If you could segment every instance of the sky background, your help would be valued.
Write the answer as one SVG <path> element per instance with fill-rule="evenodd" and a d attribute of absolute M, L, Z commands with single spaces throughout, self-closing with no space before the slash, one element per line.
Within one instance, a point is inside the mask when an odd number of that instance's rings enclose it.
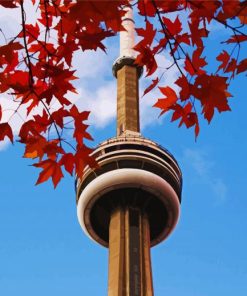
<path fill-rule="evenodd" d="M 247 145 L 246 134 L 247 126 L 246 77 L 242 75 L 233 81 L 230 90 L 234 96 L 230 101 L 232 112 L 216 114 L 211 124 L 203 123 L 198 140 L 195 143 L 193 131 L 182 128 L 178 129 L 176 124 L 171 124 L 168 117 L 158 118 L 158 111 L 151 107 L 157 90 L 140 100 L 142 132 L 144 136 L 157 142 L 169 150 L 178 161 L 183 173 L 183 188 L 180 220 L 174 232 L 166 241 L 152 249 L 152 262 L 155 296 L 171 295 L 176 296 L 218 296 L 247 295 L 247 243 L 246 230 L 247 196 L 246 192 L 247 178 Z M 107 294 L 107 278 L 108 250 L 89 240 L 82 231 L 77 220 L 73 177 L 66 176 L 55 191 L 50 181 L 39 186 L 34 185 L 38 176 L 38 170 L 32 167 L 30 161 L 22 158 L 23 147 L 17 143 L 12 146 L 5 143 L 0 145 L 0 295 L 7 296 L 21 295 L 25 296 L 56 295 L 90 295 L 99 296 Z M 92 111 L 90 132 L 95 139 L 94 145 L 115 135 L 116 82 L 111 73 L 111 65 L 118 55 L 118 38 L 107 42 L 108 54 L 87 52 L 82 55 L 75 56 L 75 67 L 79 69 L 76 75 L 81 78 L 76 82 L 80 94 L 72 98 L 78 106 Z M 5 9 L 0 9 L 0 28 L 4 29 L 11 36 L 18 26 L 18 12 L 9 12 Z M 211 56 L 217 37 L 224 37 L 225 32 L 223 27 L 215 26 L 216 39 L 209 40 L 210 49 L 206 55 Z M 170 86 L 177 74 L 176 69 L 165 76 L 165 82 Z M 1 96 L 0 101 L 9 104 L 9 97 Z M 142 78 L 141 85 L 141 94 L 146 82 Z M 18 130 L 18 120 L 12 123 Z"/>

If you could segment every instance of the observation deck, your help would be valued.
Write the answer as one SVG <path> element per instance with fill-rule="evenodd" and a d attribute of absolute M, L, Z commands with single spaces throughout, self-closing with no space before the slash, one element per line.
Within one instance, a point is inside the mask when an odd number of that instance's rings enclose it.
<path fill-rule="evenodd" d="M 147 214 L 150 226 L 150 244 L 153 246 L 164 240 L 171 232 L 176 225 L 179 215 L 179 204 L 181 200 L 182 174 L 179 167 L 175 159 L 170 152 L 154 142 L 139 136 L 128 136 L 130 135 L 112 138 L 100 144 L 93 153 L 100 166 L 98 169 L 93 170 L 89 167 L 85 169 L 82 180 L 77 180 L 77 190 L 78 216 L 80 224 L 86 233 L 94 240 L 103 246 L 108 247 L 109 241 L 109 226 L 112 210 L 118 206 L 137 207 Z"/>

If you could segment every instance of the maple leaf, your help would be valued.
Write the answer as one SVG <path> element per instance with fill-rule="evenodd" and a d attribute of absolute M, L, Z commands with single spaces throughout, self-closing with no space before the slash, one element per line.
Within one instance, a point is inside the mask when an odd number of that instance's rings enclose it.
<path fill-rule="evenodd" d="M 21 93 L 23 94 L 27 92 L 29 88 L 29 73 L 25 71 L 17 70 L 9 76 L 8 77 L 8 84 L 17 94 Z"/>
<path fill-rule="evenodd" d="M 242 72 L 247 71 L 247 58 L 245 59 L 243 59 L 237 66 L 237 74 L 241 73 Z"/>
<path fill-rule="evenodd" d="M 219 1 L 207 1 L 201 0 L 203 1 L 187 1 L 189 2 L 188 4 L 190 7 L 192 11 L 190 14 L 190 18 L 193 19 L 203 19 L 204 23 L 206 20 L 209 24 L 214 17 L 217 11 L 220 7 L 221 6 L 221 2 Z"/>
<path fill-rule="evenodd" d="M 63 155 L 60 161 L 60 164 L 63 165 L 67 172 L 71 175 L 73 174 L 75 162 L 75 156 L 71 153 L 67 153 Z"/>
<path fill-rule="evenodd" d="M 233 78 L 237 69 L 237 60 L 234 58 L 232 58 L 228 64 L 224 72 L 227 73 L 232 72 L 232 73 L 231 77 Z"/>
<path fill-rule="evenodd" d="M 169 18 L 163 17 L 162 20 L 166 27 L 168 31 L 170 36 L 168 37 L 172 38 L 178 34 L 182 31 L 182 27 L 181 20 L 180 22 L 178 15 L 174 21 L 173 23 Z"/>
<path fill-rule="evenodd" d="M 24 47 L 18 42 L 11 42 L 6 45 L 0 46 L 0 56 L 6 58 L 4 59 L 8 62 L 6 63 L 11 63 L 13 58 L 14 52 L 14 51 L 22 49 Z"/>
<path fill-rule="evenodd" d="M 50 178 L 52 178 L 52 180 L 54 187 L 55 188 L 63 176 L 63 175 L 60 164 L 58 164 L 55 160 L 49 159 L 33 164 L 33 166 L 43 169 L 39 175 L 36 185 L 37 185 L 46 181 Z"/>
<path fill-rule="evenodd" d="M 32 24 L 28 24 L 24 27 L 26 28 L 26 32 L 28 35 L 28 42 L 29 44 L 38 39 L 40 33 L 40 29 L 37 23 L 34 25 Z"/>
<path fill-rule="evenodd" d="M 38 19 L 38 20 L 42 25 L 46 27 L 48 25 L 50 27 L 52 27 L 53 23 L 53 16 L 48 14 L 44 12 L 41 13 L 41 18 Z"/>
<path fill-rule="evenodd" d="M 46 144 L 43 149 L 44 153 L 46 153 L 48 158 L 56 161 L 58 154 L 63 154 L 65 153 L 63 148 L 60 145 L 60 139 L 55 139 L 46 143 Z"/>
<path fill-rule="evenodd" d="M 224 50 L 222 51 L 224 52 L 222 52 L 218 55 L 216 59 L 221 62 L 221 65 L 218 67 L 217 72 L 221 69 L 224 70 L 226 67 L 229 61 L 230 57 L 228 53 Z"/>
<path fill-rule="evenodd" d="M 93 140 L 93 139 L 90 134 L 86 131 L 88 127 L 88 125 L 84 124 L 83 121 L 87 120 L 90 113 L 90 112 L 87 111 L 79 112 L 78 108 L 77 108 L 74 104 L 70 110 L 70 114 L 74 119 L 74 132 L 73 136 L 76 140 L 78 145 L 82 145 L 83 141 L 84 137 L 85 138 L 89 140 Z"/>
<path fill-rule="evenodd" d="M 121 19 L 125 13 L 122 9 L 121 11 L 121 5 L 125 5 L 125 6 L 129 5 L 129 1 L 124 0 L 126 1 L 101 1 L 97 2 L 97 9 L 95 9 L 95 5 L 93 5 L 94 14 L 96 10 L 101 14 L 101 19 L 103 15 L 103 20 L 105 24 L 107 29 L 111 28 L 111 29 L 116 32 L 122 30 L 123 30 Z"/>
<path fill-rule="evenodd" d="M 198 48 L 202 48 L 203 47 L 203 43 L 202 38 L 204 38 L 208 36 L 209 32 L 205 27 L 201 27 L 200 24 L 199 20 L 195 19 L 192 20 L 194 21 L 188 22 L 188 23 L 190 30 L 190 36 L 192 44 L 192 45 L 196 45 Z"/>
<path fill-rule="evenodd" d="M 50 119 L 48 115 L 44 110 L 42 116 L 39 115 L 35 115 L 33 119 L 26 121 L 22 126 L 19 133 L 20 141 L 24 143 L 25 143 L 27 138 L 30 137 L 32 137 L 36 139 L 36 137 L 39 137 L 42 133 L 47 131 L 48 128 L 52 122 L 51 117 Z M 39 121 L 40 119 L 40 123 Z"/>
<path fill-rule="evenodd" d="M 165 49 L 168 42 L 167 38 L 165 37 L 166 38 L 161 38 L 156 46 L 153 47 L 152 51 L 153 55 L 157 55 L 156 54 L 161 52 Z"/>
<path fill-rule="evenodd" d="M 67 40 L 65 43 L 61 37 L 58 42 L 59 44 L 58 48 L 57 49 L 56 54 L 58 57 L 58 61 L 65 59 L 65 61 L 70 68 L 72 64 L 72 60 L 73 54 L 74 52 L 79 49 L 79 45 L 77 44 L 72 40 Z"/>
<path fill-rule="evenodd" d="M 46 42 L 46 43 L 42 41 L 37 42 L 39 43 L 32 43 L 29 47 L 29 49 L 28 49 L 30 53 L 38 53 L 38 58 L 42 61 L 46 59 L 47 55 L 54 55 L 56 51 L 55 46 L 51 43 Z M 52 65 L 50 65 L 44 64 L 48 67 Z"/>
<path fill-rule="evenodd" d="M 177 104 L 173 107 L 174 111 L 172 115 L 171 121 L 174 121 L 179 119 L 180 117 L 181 119 L 181 120 L 179 124 L 179 128 L 183 123 L 188 127 L 192 124 L 188 122 L 187 119 L 188 114 L 190 113 L 192 108 L 192 104 L 190 102 L 184 107 L 180 106 L 182 105 Z"/>
<path fill-rule="evenodd" d="M 231 110 L 228 104 L 228 97 L 232 96 L 227 91 L 228 83 L 226 83 L 227 79 L 226 77 L 203 74 L 196 78 L 195 83 L 192 87 L 192 94 L 201 102 L 202 106 L 202 112 L 205 118 L 210 122 L 214 114 L 214 109 L 216 109 L 220 112 L 227 111 Z"/>
<path fill-rule="evenodd" d="M 179 10 L 186 7 L 186 3 L 182 0 L 183 1 L 179 0 L 175 1 L 157 1 L 156 3 L 159 9 L 164 13 L 173 12 Z"/>
<path fill-rule="evenodd" d="M 187 128 L 189 128 L 193 126 L 195 126 L 195 137 L 197 138 L 200 129 L 199 126 L 198 116 L 197 116 L 196 112 L 191 112 L 192 108 L 192 106 L 191 102 L 188 102 L 183 108 L 180 104 L 175 104 L 173 107 L 174 112 L 173 112 L 171 120 L 172 121 L 178 120 L 180 117 L 181 119 L 179 123 L 179 127 L 183 125 L 181 124 L 185 124 Z"/>
<path fill-rule="evenodd" d="M 127 0 L 111 1 L 88 1 L 78 1 L 69 11 L 69 19 L 77 22 L 83 27 L 91 22 L 96 27 L 102 22 L 105 24 L 106 28 L 110 28 L 115 32 L 123 30 L 121 19 L 125 13 L 125 12 L 122 8 L 129 5 L 129 3 Z M 85 12 L 83 14 L 84 18 L 81 18 L 81 11 Z M 93 23 L 92 21 L 93 18 Z"/>
<path fill-rule="evenodd" d="M 50 117 L 49 116 L 47 111 L 45 110 L 44 109 L 42 115 L 40 115 L 38 114 L 33 116 L 34 120 L 35 123 L 36 121 L 36 128 L 38 128 L 39 132 L 43 132 L 46 131 L 48 125 L 49 126 L 51 123 L 52 122 Z"/>
<path fill-rule="evenodd" d="M 35 41 L 37 41 L 40 34 L 40 29 L 38 24 L 37 23 L 35 24 L 26 24 L 25 27 L 25 34 L 27 42 L 27 44 L 29 44 Z M 24 31 L 21 31 L 17 37 L 24 38 Z"/>
<path fill-rule="evenodd" d="M 93 150 L 83 145 L 84 146 L 79 146 L 78 145 L 77 150 L 74 156 L 75 162 L 75 167 L 76 175 L 80 178 L 82 177 L 85 167 L 88 166 L 92 168 L 98 168 L 98 165 L 94 157 L 91 156 L 91 154 Z"/>
<path fill-rule="evenodd" d="M 240 15 L 238 16 L 239 18 L 241 23 L 243 24 L 247 24 L 247 16 L 245 15 Z"/>
<path fill-rule="evenodd" d="M 65 117 L 69 117 L 70 115 L 69 111 L 64 109 L 62 106 L 61 108 L 51 114 L 52 118 L 55 122 L 60 128 L 63 128 L 64 124 L 63 121 Z"/>
<path fill-rule="evenodd" d="M 142 96 L 142 97 L 146 95 L 148 93 L 153 89 L 155 88 L 159 81 L 159 80 L 158 76 L 157 78 L 153 79 L 151 84 L 146 88 Z"/>
<path fill-rule="evenodd" d="M 143 1 L 138 1 L 138 4 L 139 14 L 145 16 L 154 17 L 156 14 L 156 9 L 153 4 L 152 1 L 153 0 L 141 0 Z"/>
<path fill-rule="evenodd" d="M 173 49 L 174 53 L 181 45 L 181 43 L 186 43 L 184 44 L 190 45 L 191 43 L 189 36 L 189 34 L 187 33 L 183 33 L 185 34 L 177 35 L 176 37 L 176 41 L 174 47 L 174 51 Z"/>
<path fill-rule="evenodd" d="M 7 66 L 5 70 L 6 73 L 9 73 L 13 71 L 19 63 L 19 57 L 18 52 L 13 52 L 11 62 L 7 64 Z"/>
<path fill-rule="evenodd" d="M 205 58 L 202 58 L 201 55 L 203 49 L 201 48 L 197 48 L 193 53 L 192 58 L 191 60 L 188 56 L 186 56 L 185 63 L 185 69 L 191 76 L 198 75 L 205 73 L 205 71 L 201 69 L 203 67 L 207 65 L 207 63 L 205 60 Z"/>
<path fill-rule="evenodd" d="M 154 105 L 154 107 L 160 108 L 162 110 L 160 114 L 161 115 L 165 113 L 166 112 L 171 109 L 171 108 L 176 102 L 178 98 L 176 93 L 171 87 L 167 86 L 168 87 L 159 87 L 160 91 L 165 95 L 165 98 L 160 98 Z"/>
<path fill-rule="evenodd" d="M 1 0 L 0 2 L 0 6 L 1 5 L 6 8 L 15 8 L 18 6 L 16 5 L 18 4 L 14 3 L 18 1 L 3 0 Z"/>
<path fill-rule="evenodd" d="M 155 72 L 157 68 L 157 64 L 152 52 L 150 48 L 148 47 L 144 47 L 144 46 L 140 44 L 134 47 L 135 50 L 140 52 L 140 54 L 136 57 L 135 64 L 139 65 L 140 66 L 146 66 L 147 73 L 146 76 L 150 76 L 151 75 Z"/>
<path fill-rule="evenodd" d="M 175 83 L 176 84 L 181 88 L 180 91 L 179 96 L 181 101 L 185 101 L 189 98 L 191 94 L 190 85 L 186 77 L 184 76 L 182 76 L 178 78 Z"/>
<path fill-rule="evenodd" d="M 226 44 L 233 43 L 240 43 L 246 41 L 247 41 L 247 36 L 245 35 L 237 35 L 237 34 L 232 36 L 226 41 L 221 43 L 228 43 Z"/>
<path fill-rule="evenodd" d="M 46 147 L 47 142 L 45 138 L 42 136 L 38 135 L 35 137 L 24 138 L 26 139 L 24 141 L 23 139 L 20 141 L 25 142 L 26 145 L 25 150 L 23 157 L 26 158 L 31 158 L 33 159 L 39 157 L 40 161 L 42 159 L 45 153 L 44 150 L 45 145 Z"/>
<path fill-rule="evenodd" d="M 146 28 L 136 28 L 136 31 L 139 36 L 143 37 L 139 44 L 140 44 L 145 47 L 146 45 L 151 46 L 152 43 L 156 34 L 157 30 L 153 28 L 153 24 L 151 24 L 148 20 L 144 23 L 146 23 Z"/>
<path fill-rule="evenodd" d="M 0 123 L 0 141 L 5 140 L 3 139 L 7 136 L 13 144 L 13 133 L 11 128 L 9 124 L 7 122 L 5 123 Z"/>
<path fill-rule="evenodd" d="M 242 17 L 247 15 L 246 4 L 243 0 L 243 2 L 237 1 L 222 1 L 222 8 L 219 12 L 217 16 L 217 18 L 223 21 L 227 20 L 228 19 L 235 18 L 236 16 L 240 18 L 241 21 Z"/>
<path fill-rule="evenodd" d="M 95 28 L 94 26 L 88 25 L 86 29 L 81 32 L 76 33 L 75 36 L 79 40 L 79 44 L 82 50 L 86 50 L 90 49 L 97 50 L 98 47 L 104 51 L 105 51 L 105 47 L 103 43 L 102 44 L 102 40 L 106 38 L 106 37 L 110 37 L 115 35 L 114 32 L 110 31 L 106 31 L 100 28 Z"/>

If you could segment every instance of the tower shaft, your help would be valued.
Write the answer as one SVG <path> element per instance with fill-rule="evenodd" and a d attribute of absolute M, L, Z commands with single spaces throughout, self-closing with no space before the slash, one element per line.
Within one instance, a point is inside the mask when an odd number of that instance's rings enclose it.
<path fill-rule="evenodd" d="M 126 133 L 130 132 L 134 132 L 139 133 L 140 131 L 139 116 L 139 95 L 138 84 L 139 84 L 137 68 L 133 66 L 125 65 L 117 72 L 117 135 L 119 136 Z"/>
<path fill-rule="evenodd" d="M 113 210 L 110 221 L 109 234 L 109 268 L 108 291 L 108 296 L 153 296 L 152 274 L 151 270 L 150 243 L 149 222 L 145 213 L 140 209 L 127 206 L 118 206 Z"/>

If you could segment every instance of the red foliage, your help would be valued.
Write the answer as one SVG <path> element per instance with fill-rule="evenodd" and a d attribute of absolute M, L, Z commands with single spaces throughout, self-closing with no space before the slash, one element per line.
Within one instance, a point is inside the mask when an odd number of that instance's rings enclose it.
<path fill-rule="evenodd" d="M 113 1 L 109 0 L 87 0 L 83 1 L 61 0 L 52 1 L 48 0 L 32 0 L 40 12 L 40 17 L 35 24 L 27 24 L 23 0 L 0 1 L 0 5 L 6 8 L 20 10 L 22 28 L 13 39 L 0 46 L 0 93 L 9 92 L 19 104 L 7 122 L 3 122 L 2 115 L 4 111 L 0 104 L 0 140 L 4 140 L 6 136 L 13 142 L 13 132 L 11 126 L 11 119 L 24 105 L 29 115 L 24 121 L 19 133 L 19 141 L 25 145 L 24 157 L 39 160 L 34 166 L 42 169 L 36 184 L 42 183 L 51 177 L 55 188 L 63 176 L 64 169 L 70 174 L 81 176 L 85 166 L 97 167 L 96 161 L 90 156 L 92 150 L 85 145 L 85 139 L 93 140 L 87 130 L 88 126 L 85 122 L 89 115 L 89 111 L 81 111 L 65 96 L 69 92 L 77 92 L 72 81 L 76 79 L 72 65 L 72 54 L 78 50 L 105 50 L 104 39 L 114 35 L 122 29 L 121 19 L 124 14 L 124 6 L 129 4 L 128 0 Z M 238 74 L 247 70 L 247 59 L 239 60 L 241 50 L 247 39 L 244 29 L 247 19 L 246 1 L 216 0 L 212 1 L 194 0 L 160 1 L 154 0 L 140 0 L 135 2 L 139 14 L 147 24 L 135 30 L 141 39 L 134 48 L 138 53 L 135 63 L 146 68 L 147 77 L 155 73 L 155 77 L 145 91 L 144 96 L 158 85 L 163 96 L 154 106 L 161 110 L 161 114 L 171 111 L 171 121 L 179 120 L 179 126 L 194 127 L 196 137 L 199 132 L 199 114 L 195 111 L 200 109 L 204 118 L 210 123 L 216 110 L 221 112 L 230 110 L 228 99 L 231 95 L 228 91 L 230 80 Z M 215 73 L 209 71 L 210 62 L 206 56 L 204 48 L 208 48 L 207 37 L 214 33 L 211 28 L 212 23 L 224 26 L 229 35 L 226 40 L 222 40 L 222 46 L 213 49 L 216 60 L 220 63 Z M 162 84 L 163 73 L 159 76 L 160 71 L 156 59 L 162 53 L 167 51 L 173 63 L 164 71 L 176 67 L 179 75 L 175 83 L 176 88 Z M 43 110 L 42 115 L 31 115 L 37 106 Z M 54 111 L 50 108 L 55 100 L 59 107 Z"/>

